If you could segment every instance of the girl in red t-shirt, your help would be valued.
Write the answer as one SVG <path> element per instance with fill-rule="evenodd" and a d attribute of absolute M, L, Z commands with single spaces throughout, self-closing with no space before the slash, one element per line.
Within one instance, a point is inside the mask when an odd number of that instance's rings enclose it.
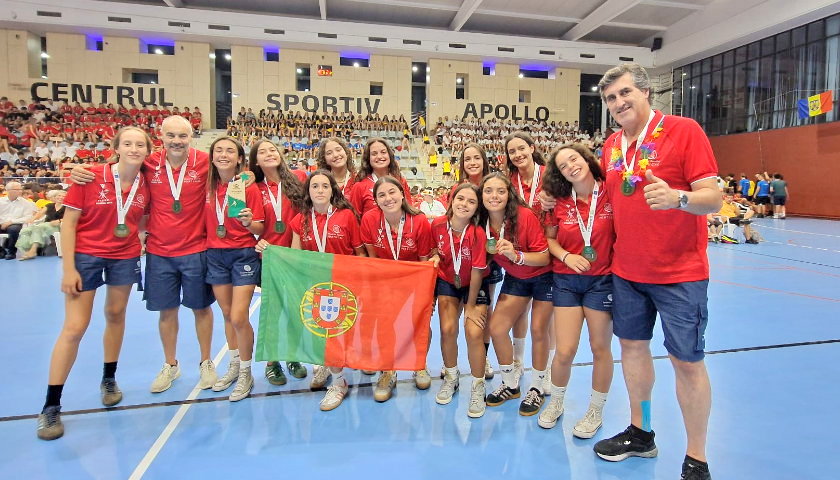
<path fill-rule="evenodd" d="M 356 181 L 351 194 L 351 202 L 362 217 L 367 212 L 376 208 L 377 203 L 374 199 L 373 188 L 378 179 L 387 175 L 398 180 L 401 184 L 403 192 L 409 192 L 408 182 L 402 176 L 392 148 L 383 138 L 371 138 L 366 144 L 362 156 L 360 171 L 356 174 Z"/>
<path fill-rule="evenodd" d="M 564 397 L 571 373 L 571 365 L 578 347 L 584 319 L 588 327 L 590 344 L 593 357 L 592 388 L 589 408 L 573 430 L 573 434 L 580 438 L 591 438 L 601 426 L 602 411 L 612 379 L 614 366 L 611 350 L 612 331 L 612 282 L 610 267 L 615 236 L 609 195 L 604 186 L 605 177 L 598 161 L 589 149 L 579 143 L 557 148 L 551 155 L 543 183 L 544 191 L 558 200 L 546 230 L 553 262 L 554 280 L 553 296 L 555 324 L 555 339 L 559 347 L 551 368 L 552 398 L 537 421 L 542 428 L 553 428 L 562 413 Z"/>
<path fill-rule="evenodd" d="M 460 375 L 457 367 L 458 349 L 458 321 L 465 308 L 465 327 L 471 372 L 473 377 L 470 406 L 467 413 L 471 417 L 481 417 L 478 406 L 484 402 L 485 363 L 487 351 L 484 345 L 484 335 L 489 301 L 487 285 L 483 281 L 487 267 L 486 236 L 482 227 L 477 225 L 479 188 L 468 182 L 459 185 L 454 192 L 445 216 L 437 217 L 431 225 L 433 239 L 437 242 L 437 253 L 432 257 L 439 269 L 435 292 L 440 320 L 441 348 L 444 364 L 444 377 L 440 390 L 436 396 L 436 403 L 449 404 L 460 382 Z M 478 407 L 472 412 L 474 404 Z"/>
<path fill-rule="evenodd" d="M 500 405 L 509 399 L 520 397 L 519 381 L 521 373 L 514 368 L 513 347 L 509 335 L 514 323 L 528 311 L 529 303 L 533 300 L 531 311 L 532 362 L 533 366 L 532 384 L 520 407 L 520 414 L 527 416 L 537 414 L 543 400 L 543 385 L 548 361 L 548 327 L 553 311 L 551 292 L 552 282 L 549 253 L 542 226 L 533 211 L 522 204 L 509 179 L 503 174 L 496 172 L 485 177 L 482 182 L 480 224 L 484 223 L 488 238 L 487 249 L 506 272 L 490 326 L 493 343 L 502 372 L 503 383 L 487 397 L 487 405 L 492 406 Z"/>
<path fill-rule="evenodd" d="M 342 193 L 331 173 L 325 170 L 317 170 L 304 182 L 304 206 L 301 211 L 292 221 L 290 226 L 293 233 L 292 248 L 343 255 L 367 256 L 360 234 L 358 219 L 354 210 Z M 330 375 L 334 376 L 332 382 L 320 404 L 321 411 L 329 411 L 339 407 L 348 391 L 347 382 L 343 375 L 343 367 L 328 367 L 315 365 L 313 371 L 313 378 L 310 384 L 311 389 L 318 389 L 325 385 Z"/>
<path fill-rule="evenodd" d="M 140 244 L 139 235 L 148 206 L 149 194 L 140 170 L 151 148 L 151 141 L 145 133 L 135 128 L 124 128 L 115 136 L 114 148 L 118 158 L 117 163 L 98 166 L 92 170 L 96 176 L 96 181 L 83 185 L 72 185 L 65 200 L 65 211 L 61 228 L 63 275 L 60 288 L 65 295 L 65 318 L 63 327 L 52 352 L 46 401 L 38 420 L 38 438 L 52 440 L 63 436 L 64 428 L 60 418 L 60 401 L 63 388 L 77 355 L 80 342 L 90 323 L 96 290 L 103 285 L 107 285 L 105 305 L 104 360 L 103 378 L 100 386 L 103 404 L 109 407 L 121 402 L 122 394 L 115 380 L 116 369 L 124 335 L 126 308 L 132 285 L 140 282 Z"/>
<path fill-rule="evenodd" d="M 317 153 L 317 168 L 330 171 L 335 179 L 338 186 L 344 196 L 349 199 L 356 181 L 356 170 L 353 161 L 353 156 L 347 144 L 343 139 L 336 137 L 331 137 L 321 141 Z"/>
<path fill-rule="evenodd" d="M 261 195 L 257 187 L 252 184 L 245 189 L 245 206 L 236 216 L 230 217 L 228 189 L 245 162 L 244 150 L 241 144 L 229 137 L 221 137 L 210 145 L 210 164 L 208 178 L 209 195 L 205 211 L 207 234 L 207 267 L 206 282 L 211 285 L 218 304 L 224 316 L 225 334 L 230 355 L 228 371 L 211 387 L 216 392 L 226 390 L 231 384 L 236 383 L 229 397 L 229 401 L 238 401 L 247 397 L 253 386 L 251 364 L 253 352 L 254 332 L 249 320 L 249 309 L 255 288 L 260 282 L 261 262 L 254 248 L 257 243 L 255 237 L 264 233 L 264 213 Z"/>
<path fill-rule="evenodd" d="M 368 211 L 361 219 L 361 237 L 369 256 L 373 258 L 382 258 L 407 261 L 428 261 L 435 252 L 429 223 L 423 214 L 409 205 L 405 197 L 405 191 L 400 181 L 390 176 L 382 176 L 375 183 L 373 193 L 378 208 Z M 396 384 L 396 371 L 385 371 L 380 374 L 374 392 L 375 401 L 383 402 L 389 399 Z M 418 389 L 424 390 L 430 388 L 431 380 L 427 369 L 414 372 L 415 383 Z M 375 332 L 367 332 L 372 337 Z"/>

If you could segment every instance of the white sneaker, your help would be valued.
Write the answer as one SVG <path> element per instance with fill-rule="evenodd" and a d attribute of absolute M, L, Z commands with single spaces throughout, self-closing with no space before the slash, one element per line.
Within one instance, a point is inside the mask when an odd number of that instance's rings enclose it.
<path fill-rule="evenodd" d="M 229 362 L 228 370 L 226 372 L 222 377 L 219 377 L 215 384 L 211 387 L 214 392 L 223 391 L 230 387 L 230 385 L 238 379 L 240 368 L 239 358 L 237 357 Z"/>
<path fill-rule="evenodd" d="M 485 387 L 485 381 L 481 380 L 482 381 L 473 381 L 467 415 L 471 418 L 478 418 L 484 415 L 486 409 L 485 394 L 486 394 Z"/>
<path fill-rule="evenodd" d="M 200 377 L 199 388 L 203 390 L 211 388 L 216 382 L 218 380 L 218 376 L 215 367 L 212 360 L 208 359 L 200 363 Z"/>
<path fill-rule="evenodd" d="M 541 387 L 540 387 L 544 396 L 548 396 L 551 395 L 552 386 L 551 375 L 551 364 L 549 364 L 546 370 L 546 374 L 543 380 Z"/>
<path fill-rule="evenodd" d="M 421 390 L 426 390 L 430 388 L 431 382 L 431 377 L 429 373 L 426 369 L 415 371 L 413 375 L 416 387 Z"/>
<path fill-rule="evenodd" d="M 513 367 L 513 372 L 515 376 L 514 386 L 515 385 L 519 386 L 522 375 L 524 374 L 524 367 L 522 362 L 518 360 L 514 360 Z"/>
<path fill-rule="evenodd" d="M 445 376 L 442 382 L 441 387 L 435 398 L 436 402 L 441 405 L 445 405 L 451 402 L 455 392 L 459 389 L 460 375 L 461 374 L 457 373 L 454 377 Z"/>
<path fill-rule="evenodd" d="M 552 398 L 544 410 L 540 414 L 538 418 L 538 425 L 543 428 L 548 429 L 553 428 L 556 424 L 559 418 L 564 412 L 564 406 L 561 399 Z"/>
<path fill-rule="evenodd" d="M 150 389 L 151 393 L 159 393 L 168 390 L 172 385 L 173 381 L 180 376 L 180 369 L 178 365 L 173 366 L 165 363 L 163 367 L 154 380 Z"/>
<path fill-rule="evenodd" d="M 485 369 L 484 378 L 487 380 L 493 379 L 495 374 L 494 371 L 493 367 L 488 356 L 487 358 L 486 356 Z"/>
<path fill-rule="evenodd" d="M 315 365 L 313 370 L 314 370 L 313 376 L 310 385 L 310 389 L 318 389 L 324 387 L 324 386 L 331 375 L 330 369 L 324 366 Z"/>
<path fill-rule="evenodd" d="M 250 367 L 242 369 L 240 367 L 236 383 L 232 392 L 229 397 L 230 402 L 234 402 L 239 401 L 249 396 L 254 382 Z"/>
<path fill-rule="evenodd" d="M 384 371 L 380 373 L 375 386 L 374 393 L 374 399 L 378 402 L 385 402 L 391 398 L 393 390 L 396 385 L 396 371 Z"/>
<path fill-rule="evenodd" d="M 602 425 L 602 412 L 601 410 L 590 407 L 587 411 L 584 416 L 575 426 L 573 430 L 573 435 L 578 438 L 587 439 L 592 438 L 601 427 Z"/>
<path fill-rule="evenodd" d="M 348 392 L 348 386 L 346 381 L 339 384 L 333 384 L 328 388 L 324 397 L 320 403 L 320 409 L 323 411 L 330 411 L 338 407 L 346 396 Z"/>

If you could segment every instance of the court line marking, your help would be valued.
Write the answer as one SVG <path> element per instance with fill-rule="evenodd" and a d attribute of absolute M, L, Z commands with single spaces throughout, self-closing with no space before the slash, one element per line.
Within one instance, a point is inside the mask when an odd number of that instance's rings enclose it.
<path fill-rule="evenodd" d="M 723 244 L 716 244 L 708 246 L 712 248 L 725 250 L 736 251 L 739 253 L 762 256 L 778 259 L 794 262 L 802 263 L 821 266 L 831 268 L 840 269 L 840 266 L 827 264 L 781 256 L 757 252 L 746 249 L 739 249 L 733 248 L 735 245 L 727 246 Z"/>
<path fill-rule="evenodd" d="M 763 228 L 771 229 L 780 231 L 784 232 L 806 234 L 820 236 L 824 236 L 840 238 L 840 235 L 822 233 L 802 231 L 795 230 L 791 230 L 784 228 L 776 227 L 766 224 L 759 222 L 755 223 Z"/>
<path fill-rule="evenodd" d="M 715 283 L 720 283 L 728 285 L 765 291 L 789 295 L 798 296 L 811 299 L 833 302 L 840 302 L 840 299 L 827 297 L 823 297 L 800 293 L 757 286 L 721 280 L 714 279 L 710 280 Z"/>
<path fill-rule="evenodd" d="M 193 403 L 184 402 L 164 429 L 143 458 L 136 467 L 130 476 L 128 480 L 137 480 L 141 479 L 151 464 L 155 459 L 169 439 L 174 431 L 180 423 Z M 190 401 L 195 400 L 202 390 L 199 388 L 200 380 L 199 381 L 188 396 L 186 401 Z M 219 364 L 227 351 L 227 343 L 221 349 L 214 359 L 214 365 Z M 249 310 L 249 320 L 261 303 L 261 296 L 256 298 Z"/>
<path fill-rule="evenodd" d="M 62 416 L 69 415 L 82 415 L 115 411 L 130 410 L 180 405 L 188 405 L 228 401 L 228 396 L 226 396 L 142 404 L 114 407 L 79 410 L 62 412 Z M 706 351 L 704 355 L 714 355 L 776 349 L 840 343 L 840 339 L 823 340 L 736 348 Z M 317 389 L 304 388 L 252 394 L 249 398 L 260 398 L 304 394 L 327 391 L 325 387 Z M 37 419 L 38 414 L 0 417 L 0 423 L 12 421 Z M 376 382 L 366 382 L 355 384 L 348 384 L 349 389 L 360 389 L 373 386 Z M 571 365 L 575 367 L 593 366 L 593 362 L 578 362 Z M 669 355 L 660 355 L 651 357 L 655 360 L 668 359 Z M 404 379 L 396 383 L 413 383 L 414 379 Z M 471 373 L 464 373 L 459 377 L 464 378 L 471 377 Z M 619 365 L 622 360 L 616 359 L 612 362 Z M 525 371 L 531 371 L 527 367 Z"/>

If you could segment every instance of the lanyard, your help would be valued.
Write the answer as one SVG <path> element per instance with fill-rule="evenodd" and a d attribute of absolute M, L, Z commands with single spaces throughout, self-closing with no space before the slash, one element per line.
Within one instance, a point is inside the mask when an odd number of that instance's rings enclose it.
<path fill-rule="evenodd" d="M 466 234 L 467 227 L 464 228 L 461 235 L 461 243 L 459 246 L 458 253 L 456 256 L 454 245 L 454 241 L 453 237 L 451 224 L 447 223 L 447 227 L 450 244 L 450 251 L 452 258 L 454 269 L 455 274 L 459 276 L 461 268 L 462 261 L 463 245 L 464 238 Z"/>
<path fill-rule="evenodd" d="M 225 191 L 224 200 L 224 208 L 219 204 L 218 199 L 218 188 L 214 194 L 214 198 L 217 218 L 219 226 L 223 226 L 225 222 L 224 212 L 227 207 L 228 201 L 228 190 Z"/>
<path fill-rule="evenodd" d="M 317 225 L 316 216 L 314 209 L 312 210 L 311 215 L 311 219 L 313 234 L 317 247 L 319 252 L 324 253 L 326 248 L 326 243 L 328 228 L 329 221 L 334 212 L 333 208 L 334 207 L 330 206 L 327 213 L 323 233 L 319 234 Z"/>
<path fill-rule="evenodd" d="M 533 206 L 533 202 L 537 188 L 540 176 L 540 166 L 535 163 L 534 166 L 534 171 L 532 179 L 530 195 L 528 200 L 528 204 L 529 208 Z M 524 200 L 524 194 L 522 176 L 517 171 L 519 178 L 519 183 L 518 187 L 520 195 Z"/>
<path fill-rule="evenodd" d="M 117 212 L 117 224 L 121 225 L 125 224 L 125 220 L 127 213 L 131 206 L 134 198 L 139 186 L 140 174 L 138 173 L 134 180 L 128 195 L 123 203 L 122 191 L 119 178 L 118 168 L 118 164 L 114 163 L 111 167 L 115 188 L 115 196 Z"/>
<path fill-rule="evenodd" d="M 171 191 L 173 196 L 176 201 L 180 199 L 185 173 L 188 168 L 189 159 L 183 164 L 176 184 L 173 174 L 171 165 L 166 160 L 166 154 L 165 150 L 162 157 L 164 163 Z M 193 165 L 195 165 L 196 153 L 193 151 Z"/>
<path fill-rule="evenodd" d="M 275 214 L 275 221 L 282 221 L 282 182 L 278 182 L 278 194 L 276 198 L 273 193 L 267 180 L 264 180 L 264 183 L 268 192 L 268 195 Z"/>
<path fill-rule="evenodd" d="M 401 217 L 397 234 L 398 238 L 397 239 L 396 250 L 391 235 L 391 228 L 389 223 L 383 214 L 383 221 L 385 225 L 385 229 L 387 234 L 387 238 L 389 245 L 391 249 L 394 260 L 398 260 L 401 249 L 402 242 L 403 238 L 403 231 L 405 220 L 405 214 L 403 213 Z"/>
<path fill-rule="evenodd" d="M 650 125 L 655 116 L 655 112 L 651 110 L 649 117 L 636 142 L 635 154 L 628 164 L 627 153 L 629 146 L 628 141 L 622 130 L 621 143 L 622 160 L 625 167 L 625 171 L 632 172 L 635 167 L 635 161 L 641 149 L 641 144 L 644 140 Z"/>
<path fill-rule="evenodd" d="M 499 238 L 500 240 L 504 238 L 506 219 L 503 219 L 502 225 L 499 231 Z M 490 222 L 489 217 L 486 223 L 486 232 L 489 237 L 492 238 L 492 236 L 490 228 Z"/>
<path fill-rule="evenodd" d="M 578 225 L 584 241 L 585 246 L 587 247 L 591 246 L 591 238 L 594 227 L 594 220 L 596 211 L 599 188 L 597 181 L 594 187 L 590 202 L 588 221 L 585 226 L 576 203 L 577 195 L 574 189 L 572 189 L 572 198 L 577 216 Z"/>

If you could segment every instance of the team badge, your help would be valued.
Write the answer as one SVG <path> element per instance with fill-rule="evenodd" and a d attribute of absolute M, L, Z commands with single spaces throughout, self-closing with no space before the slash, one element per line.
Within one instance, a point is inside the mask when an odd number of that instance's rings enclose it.
<path fill-rule="evenodd" d="M 356 322 L 358 311 L 358 302 L 356 297 L 346 286 L 333 282 L 323 282 L 313 286 L 305 292 L 300 305 L 301 320 L 304 325 L 311 333 L 324 338 L 337 337 L 349 331 Z"/>

